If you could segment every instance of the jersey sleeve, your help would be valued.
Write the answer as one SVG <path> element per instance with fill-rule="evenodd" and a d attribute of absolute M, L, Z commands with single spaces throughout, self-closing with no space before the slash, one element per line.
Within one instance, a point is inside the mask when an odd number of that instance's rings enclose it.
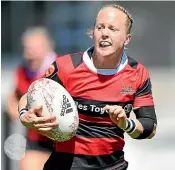
<path fill-rule="evenodd" d="M 60 77 L 59 72 L 59 67 L 57 63 L 57 60 L 53 62 L 50 67 L 46 70 L 44 76 L 43 74 L 42 78 L 47 78 L 55 81 L 61 85 L 64 86 L 64 82 L 63 81 Z"/>
<path fill-rule="evenodd" d="M 51 79 L 57 82 L 62 85 L 62 86 L 66 88 L 67 84 L 67 80 L 71 75 L 72 73 L 75 69 L 81 62 L 80 63 L 79 58 L 81 59 L 81 53 L 73 54 L 67 54 L 63 56 L 59 56 L 56 60 L 56 61 L 52 63 L 52 64 L 46 71 L 44 76 L 43 77 Z M 78 59 L 76 58 L 78 55 L 79 57 Z"/>
<path fill-rule="evenodd" d="M 46 71 L 44 76 L 43 77 L 51 79 L 55 81 L 64 87 L 66 87 L 66 83 L 67 79 L 69 76 L 72 70 L 73 70 L 71 56 L 70 58 L 70 54 L 68 54 L 63 56 L 57 57 L 57 58 L 52 64 Z"/>
<path fill-rule="evenodd" d="M 147 69 L 142 65 L 140 65 L 138 69 L 137 85 L 137 89 L 135 94 L 134 103 L 134 108 L 139 108 L 143 106 L 154 106 L 154 103 L 152 93 L 152 86 L 150 78 L 150 76 Z"/>

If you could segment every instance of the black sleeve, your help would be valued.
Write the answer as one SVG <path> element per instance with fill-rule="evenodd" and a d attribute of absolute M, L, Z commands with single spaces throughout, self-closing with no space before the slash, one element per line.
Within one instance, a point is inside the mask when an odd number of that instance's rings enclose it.
<path fill-rule="evenodd" d="M 154 106 L 144 106 L 134 110 L 134 112 L 136 116 L 136 117 L 141 124 L 142 124 L 143 128 L 144 129 L 142 134 L 138 137 L 135 139 L 143 139 L 148 138 L 151 134 L 155 126 L 156 124 L 157 126 L 157 119 Z"/>

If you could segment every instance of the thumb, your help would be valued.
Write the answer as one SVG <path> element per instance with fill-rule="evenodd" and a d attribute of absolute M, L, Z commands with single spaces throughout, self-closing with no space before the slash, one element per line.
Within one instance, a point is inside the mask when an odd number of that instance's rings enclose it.
<path fill-rule="evenodd" d="M 40 117 L 44 116 L 42 114 L 43 106 L 42 105 L 40 106 L 36 106 L 34 110 L 34 111 L 36 115 L 36 116 Z"/>
<path fill-rule="evenodd" d="M 107 114 L 108 112 L 110 108 L 110 107 L 111 106 L 107 105 L 103 108 L 105 112 L 106 110 Z"/>

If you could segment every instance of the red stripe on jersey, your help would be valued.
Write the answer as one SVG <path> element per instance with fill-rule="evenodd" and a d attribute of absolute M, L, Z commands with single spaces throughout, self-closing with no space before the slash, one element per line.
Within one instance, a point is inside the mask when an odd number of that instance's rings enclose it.
<path fill-rule="evenodd" d="M 79 118 L 80 122 L 95 123 L 110 125 L 114 125 L 114 124 L 109 117 L 97 117 L 87 116 L 79 113 Z"/>
<path fill-rule="evenodd" d="M 120 151 L 123 149 L 124 145 L 124 140 L 121 138 L 89 138 L 73 137 L 73 138 L 65 142 L 59 142 L 55 143 L 55 151 L 60 152 L 64 152 L 77 154 L 86 155 L 91 155 L 95 156 L 100 155 L 105 155 L 110 154 L 116 151 Z"/>
<path fill-rule="evenodd" d="M 147 106 L 154 106 L 154 104 L 152 94 L 147 94 L 149 95 L 145 95 L 137 97 L 136 97 L 134 101 L 134 106 L 133 104 L 134 108 L 138 107 Z"/>

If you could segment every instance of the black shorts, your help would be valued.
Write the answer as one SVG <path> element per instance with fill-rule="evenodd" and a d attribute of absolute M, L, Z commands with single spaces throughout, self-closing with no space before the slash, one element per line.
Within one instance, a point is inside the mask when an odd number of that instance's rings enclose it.
<path fill-rule="evenodd" d="M 27 140 L 26 149 L 27 150 L 32 150 L 44 152 L 52 152 L 53 148 L 53 141 L 35 141 Z"/>
<path fill-rule="evenodd" d="M 73 163 L 74 157 L 75 156 L 64 153 L 62 153 L 54 152 L 54 150 L 45 164 L 43 170 L 100 170 L 98 169 L 103 170 L 127 170 L 128 166 L 128 162 L 127 161 L 123 161 L 123 162 L 117 164 L 110 168 L 87 168 L 75 167 L 71 166 L 75 163 Z"/>

